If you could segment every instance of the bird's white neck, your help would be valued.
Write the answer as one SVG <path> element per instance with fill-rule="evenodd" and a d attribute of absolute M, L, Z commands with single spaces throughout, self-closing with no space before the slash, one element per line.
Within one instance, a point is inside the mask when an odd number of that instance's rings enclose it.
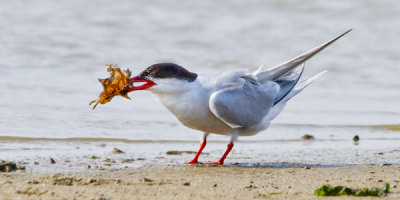
<path fill-rule="evenodd" d="M 207 101 L 209 96 L 207 92 L 203 86 L 197 81 L 189 82 L 185 81 L 185 82 L 177 80 L 169 80 L 166 82 L 159 84 L 155 87 L 150 90 L 167 109 L 177 116 L 187 112 L 188 110 L 192 110 L 192 107 L 197 105 L 205 100 Z"/>
<path fill-rule="evenodd" d="M 196 80 L 192 82 L 188 82 L 182 85 L 178 88 L 174 87 L 174 89 L 168 86 L 157 88 L 156 87 L 152 90 L 150 90 L 167 109 L 176 116 L 176 117 L 181 123 L 190 128 L 196 129 L 204 132 L 213 133 L 229 134 L 231 130 L 229 126 L 228 126 L 220 120 L 215 117 L 211 112 L 209 108 L 209 99 L 212 91 L 211 91 L 200 82 Z"/>

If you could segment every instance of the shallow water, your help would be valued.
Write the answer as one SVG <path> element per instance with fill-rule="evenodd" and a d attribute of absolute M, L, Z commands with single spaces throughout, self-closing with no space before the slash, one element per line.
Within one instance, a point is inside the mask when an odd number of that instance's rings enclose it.
<path fill-rule="evenodd" d="M 201 134 L 183 126 L 147 92 L 130 93 L 132 101 L 116 97 L 110 104 L 98 106 L 94 112 L 87 103 L 97 98 L 102 88 L 96 78 L 107 76 L 104 64 L 111 61 L 138 73 L 151 64 L 159 62 L 175 62 L 194 72 L 222 71 L 245 68 L 254 71 L 259 65 L 274 66 L 328 40 L 350 28 L 355 30 L 306 63 L 305 78 L 324 70 L 329 70 L 328 74 L 291 101 L 283 112 L 272 124 L 271 128 L 253 137 L 239 139 L 245 148 L 235 147 L 237 153 L 245 157 L 250 154 L 258 159 L 273 162 L 273 157 L 263 152 L 276 151 L 276 155 L 297 155 L 285 162 L 297 161 L 296 156 L 304 157 L 300 150 L 312 151 L 314 158 L 322 148 L 339 148 L 339 152 L 373 149 L 378 151 L 389 146 L 395 148 L 400 139 L 399 132 L 373 127 L 379 125 L 400 124 L 400 83 L 397 77 L 400 72 L 399 39 L 400 3 L 393 1 L 294 1 L 250 1 L 243 4 L 233 1 L 218 3 L 211 1 L 192 2 L 134 1 L 74 1 L 56 2 L 47 0 L 31 1 L 5 1 L 0 8 L 0 25 L 3 29 L 0 34 L 0 55 L 1 93 L 0 104 L 0 159 L 22 159 L 37 156 L 48 156 L 57 151 L 61 156 L 64 152 L 89 155 L 102 151 L 97 148 L 89 149 L 98 142 L 123 145 L 133 158 L 140 156 L 142 151 L 151 149 L 152 155 L 164 154 L 168 149 L 197 150 L 197 141 Z M 228 138 L 221 136 L 210 136 L 210 140 L 219 141 L 216 155 L 221 154 Z M 306 144 L 298 139 L 305 134 L 313 134 L 318 140 Z M 356 133 L 363 139 L 358 146 L 353 145 L 351 139 Z M 76 143 L 88 144 L 87 152 L 75 150 Z M 88 141 L 79 138 L 108 138 L 112 140 Z M 49 141 L 48 138 L 77 138 L 74 140 Z M 122 143 L 114 139 L 123 139 L 140 142 Z M 37 151 L 22 150 L 26 147 L 42 149 Z M 375 156 L 370 163 L 381 162 Z M 33 141 L 29 138 L 44 138 L 40 141 Z M 266 145 L 274 148 L 263 149 Z M 23 140 L 12 137 L 28 138 Z"/>

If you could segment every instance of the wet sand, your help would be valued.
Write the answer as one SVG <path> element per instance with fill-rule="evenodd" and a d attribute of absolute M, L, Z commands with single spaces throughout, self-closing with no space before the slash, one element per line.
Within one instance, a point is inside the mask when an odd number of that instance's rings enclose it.
<path fill-rule="evenodd" d="M 400 3 L 393 1 L 307 1 L 282 2 L 278 0 L 246 2 L 246 6 L 236 1 L 225 1 L 219 4 L 213 1 L 184 2 L 180 1 L 100 1 L 95 4 L 88 1 L 4 1 L 0 9 L 0 26 L 6 27 L 0 40 L 4 47 L 1 53 L 0 73 L 2 73 L 0 129 L 0 159 L 26 163 L 26 172 L 0 173 L 0 199 L 247 199 L 251 198 L 290 199 L 322 199 L 312 195 L 313 191 L 324 184 L 344 185 L 356 188 L 378 186 L 388 181 L 393 188 L 387 199 L 400 199 L 398 188 L 400 163 L 398 122 L 400 99 L 398 75 L 399 71 L 398 41 L 400 12 Z M 179 164 L 192 158 L 193 154 L 167 155 L 167 151 L 197 151 L 199 132 L 183 126 L 159 103 L 148 93 L 131 93 L 132 101 L 118 98 L 92 112 L 88 103 L 97 97 L 102 86 L 96 80 L 106 75 L 104 65 L 112 61 L 124 68 L 129 67 L 136 75 L 149 65 L 159 62 L 173 62 L 200 74 L 211 71 L 217 74 L 227 70 L 245 69 L 256 70 L 259 65 L 274 66 L 328 40 L 351 27 L 353 32 L 307 63 L 304 78 L 309 77 L 324 70 L 330 70 L 327 75 L 290 102 L 268 130 L 253 137 L 241 138 L 227 159 L 227 167 L 184 166 Z M 212 136 L 200 161 L 215 161 L 224 153 L 228 137 Z M 113 147 L 121 149 L 125 154 L 113 154 Z M 304 134 L 313 135 L 313 140 L 300 139 Z M 378 167 L 382 162 L 392 163 L 392 166 Z M 359 136 L 360 141 L 352 142 L 355 135 Z M 356 199 L 350 196 L 339 199 Z M 123 160 L 135 159 L 132 163 Z"/>
<path fill-rule="evenodd" d="M 127 199 L 265 199 L 322 199 L 313 195 L 313 191 L 325 184 L 342 185 L 353 188 L 372 187 L 381 187 L 384 182 L 390 182 L 392 189 L 385 199 L 400 199 L 400 192 L 398 188 L 400 177 L 400 165 L 385 166 L 371 165 L 335 167 L 324 166 L 310 167 L 287 166 L 282 168 L 278 167 L 257 167 L 253 168 L 238 166 L 207 166 L 203 165 L 191 166 L 148 166 L 137 168 L 94 170 L 76 173 L 65 173 L 61 174 L 20 172 L 0 173 L 0 199 Z M 354 199 L 354 197 L 340 197 L 340 199 Z"/>

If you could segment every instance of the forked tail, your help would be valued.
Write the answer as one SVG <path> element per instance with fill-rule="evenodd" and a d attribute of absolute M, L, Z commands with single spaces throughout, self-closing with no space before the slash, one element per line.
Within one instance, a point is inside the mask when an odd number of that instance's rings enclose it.
<path fill-rule="evenodd" d="M 310 78 L 299 83 L 287 94 L 286 94 L 284 98 L 283 98 L 278 102 L 274 105 L 269 115 L 269 119 L 271 120 L 275 118 L 283 109 L 286 104 L 286 102 L 296 95 L 302 91 L 309 85 L 320 78 L 322 78 L 320 77 L 328 71 L 326 70 L 314 76 L 313 76 Z"/>
<path fill-rule="evenodd" d="M 296 86 L 285 98 L 286 102 L 287 101 L 299 93 L 305 88 L 312 83 L 320 78 L 322 78 L 320 77 L 328 71 L 326 70 L 322 72 L 309 78 L 308 79 L 301 82 L 297 85 Z"/>
<path fill-rule="evenodd" d="M 342 37 L 346 34 L 352 30 L 350 29 L 342 34 L 327 42 L 308 51 L 296 57 L 277 66 L 273 67 L 269 69 L 265 69 L 262 66 L 257 70 L 252 73 L 252 76 L 255 77 L 255 80 L 260 83 L 269 82 L 267 81 L 272 81 L 282 76 L 291 71 L 324 49 Z"/>

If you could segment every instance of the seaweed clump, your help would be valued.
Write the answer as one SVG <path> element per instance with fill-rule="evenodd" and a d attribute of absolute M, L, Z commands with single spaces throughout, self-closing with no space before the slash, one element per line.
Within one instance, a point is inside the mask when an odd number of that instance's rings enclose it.
<path fill-rule="evenodd" d="M 347 187 L 341 186 L 336 186 L 334 187 L 328 184 L 324 185 L 320 188 L 319 188 L 314 191 L 314 195 L 319 196 L 371 196 L 386 196 L 386 194 L 390 192 L 390 184 L 388 183 L 384 183 L 383 187 L 381 188 L 374 187 L 370 188 L 365 187 L 361 189 L 352 189 Z"/>
<path fill-rule="evenodd" d="M 98 104 L 98 103 L 103 104 L 110 102 L 113 97 L 116 96 L 121 96 L 125 98 L 130 99 L 127 94 L 129 89 L 129 88 L 133 87 L 132 81 L 131 83 L 130 81 L 131 71 L 128 69 L 124 71 L 120 71 L 122 70 L 116 65 L 111 63 L 106 65 L 108 67 L 107 70 L 110 74 L 110 77 L 105 79 L 99 79 L 99 82 L 102 84 L 103 88 L 103 92 L 100 94 L 99 99 L 91 101 L 89 104 L 90 105 L 94 103 L 93 109 L 95 109 Z"/>

